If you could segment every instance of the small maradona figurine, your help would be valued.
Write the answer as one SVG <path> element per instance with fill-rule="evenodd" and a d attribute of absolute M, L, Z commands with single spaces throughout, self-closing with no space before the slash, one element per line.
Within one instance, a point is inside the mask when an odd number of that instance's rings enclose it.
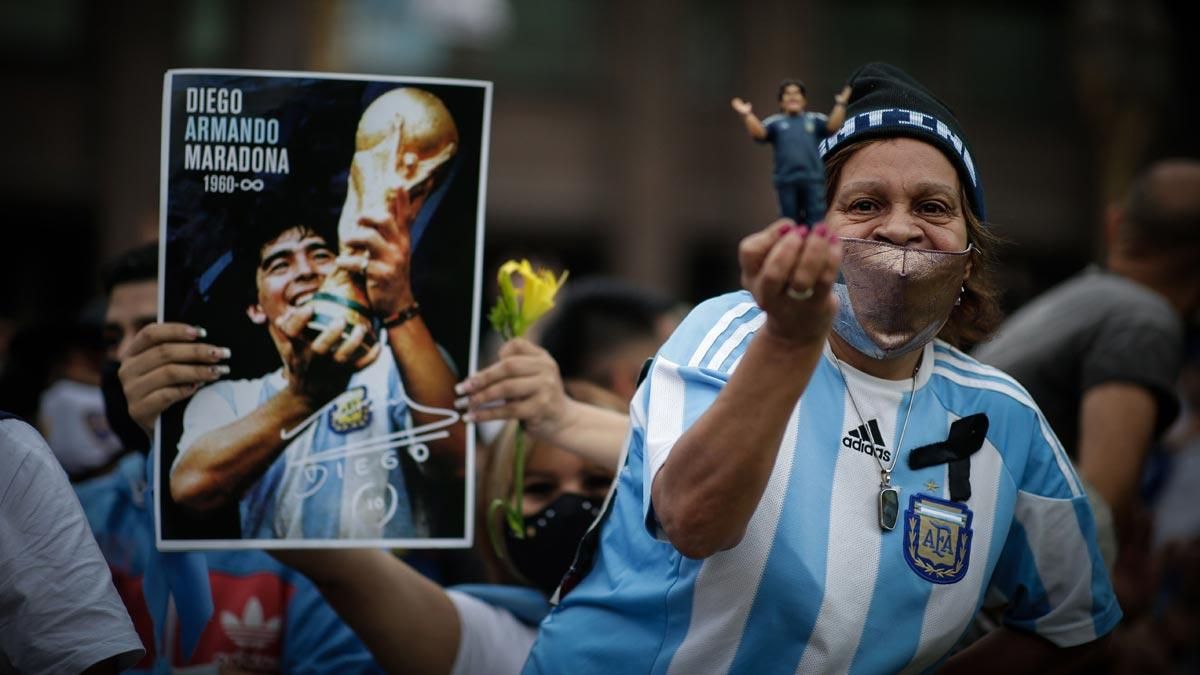
<path fill-rule="evenodd" d="M 812 226 L 824 218 L 826 208 L 823 164 L 816 149 L 821 140 L 837 131 L 845 120 L 847 102 L 852 91 L 848 84 L 835 98 L 834 108 L 828 116 L 820 113 L 806 112 L 806 89 L 804 83 L 795 79 L 785 79 L 779 84 L 778 97 L 780 112 L 761 121 L 753 114 L 751 104 L 739 98 L 732 99 L 731 106 L 741 117 L 750 136 L 758 142 L 768 142 L 774 145 L 774 165 L 773 182 L 777 190 L 781 215 Z"/>

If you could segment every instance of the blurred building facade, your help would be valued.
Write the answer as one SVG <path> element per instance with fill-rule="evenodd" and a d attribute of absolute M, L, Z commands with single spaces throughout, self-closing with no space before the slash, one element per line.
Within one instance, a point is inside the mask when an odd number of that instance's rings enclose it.
<path fill-rule="evenodd" d="M 1162 155 L 1200 155 L 1200 143 L 1187 114 L 1198 94 L 1183 84 L 1198 71 L 1185 41 L 1196 27 L 1194 3 L 1082 0 L 1072 3 L 900 3 L 872 0 L 842 2 L 631 0 L 541 2 L 534 0 L 256 0 L 135 0 L 101 3 L 80 0 L 4 1 L 0 6 L 0 67 L 6 84 L 0 126 L 7 131 L 0 194 L 8 214 L 9 264 L 1 270 L 0 319 L 19 322 L 46 311 L 75 311 L 97 294 L 97 262 L 156 235 L 162 74 L 169 67 L 224 67 L 460 77 L 495 81 L 487 218 L 488 274 L 497 259 L 523 254 L 568 267 L 574 274 L 611 273 L 693 300 L 736 287 L 736 241 L 776 217 L 769 150 L 751 143 L 728 104 L 733 95 L 749 99 L 761 117 L 774 111 L 776 83 L 789 75 L 807 81 L 811 109 L 825 111 L 853 67 L 876 58 L 906 67 L 952 105 L 969 135 L 987 191 L 990 219 L 1012 245 L 1003 258 L 1012 304 L 1074 271 L 1095 255 L 1099 214 L 1139 166 Z"/>

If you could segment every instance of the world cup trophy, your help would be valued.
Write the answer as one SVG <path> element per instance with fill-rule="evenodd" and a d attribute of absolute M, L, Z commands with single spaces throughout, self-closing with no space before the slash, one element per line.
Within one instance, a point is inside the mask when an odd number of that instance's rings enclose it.
<path fill-rule="evenodd" d="M 453 117 L 438 97 L 422 89 L 406 87 L 390 91 L 373 101 L 362 114 L 357 127 L 355 153 L 351 164 L 346 198 L 338 225 L 339 241 L 344 242 L 355 229 L 392 219 L 408 235 L 428 197 L 436 190 L 458 148 L 459 135 Z M 360 325 L 365 331 L 362 349 L 369 350 L 377 341 L 382 318 L 373 310 L 366 290 L 367 253 L 339 244 L 339 257 L 358 256 L 362 261 L 361 269 L 352 272 L 340 266 L 326 278 L 313 298 L 314 314 L 308 325 L 314 336 L 339 317 L 345 320 L 344 336 L 348 337 Z"/>

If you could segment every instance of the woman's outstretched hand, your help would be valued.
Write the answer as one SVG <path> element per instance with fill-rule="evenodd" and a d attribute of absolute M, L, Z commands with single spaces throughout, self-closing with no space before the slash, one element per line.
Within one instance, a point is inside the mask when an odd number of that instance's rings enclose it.
<path fill-rule="evenodd" d="M 826 339 L 837 309 L 837 300 L 830 290 L 837 277 L 842 258 L 842 244 L 823 223 L 811 228 L 795 225 L 790 219 L 781 219 L 762 230 L 743 239 L 739 247 L 739 262 L 741 269 L 741 282 L 767 314 L 765 330 L 775 338 L 798 344 L 821 343 Z"/>

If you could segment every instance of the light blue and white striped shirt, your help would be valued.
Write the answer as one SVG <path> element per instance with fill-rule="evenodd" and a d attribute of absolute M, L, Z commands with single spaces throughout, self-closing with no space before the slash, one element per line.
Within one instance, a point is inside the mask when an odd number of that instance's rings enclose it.
<path fill-rule="evenodd" d="M 412 420 L 398 369 L 390 349 L 383 349 L 378 359 L 351 376 L 347 389 L 308 420 L 258 480 L 248 487 L 239 503 L 243 539 L 403 539 L 429 536 L 429 524 L 412 504 L 404 476 L 404 465 L 417 466 L 400 455 L 410 451 Z M 186 407 L 178 462 L 200 436 L 250 414 L 287 386 L 281 369 L 259 379 L 219 381 L 200 390 Z"/>
<path fill-rule="evenodd" d="M 901 489 L 900 523 L 887 533 L 878 523 L 879 466 L 870 450 L 894 452 L 913 382 L 881 380 L 843 365 L 863 418 L 857 415 L 827 348 L 787 425 L 772 474 L 740 544 L 701 561 L 683 557 L 660 534 L 650 499 L 653 478 L 669 457 L 674 443 L 714 401 L 766 317 L 746 292 L 717 297 L 697 307 L 664 346 L 631 405 L 632 428 L 612 510 L 602 528 L 594 567 L 543 623 L 525 672 L 775 673 L 924 671 L 938 664 L 958 640 L 987 596 L 1007 600 L 1006 623 L 1064 646 L 1087 642 L 1111 630 L 1121 615 L 1096 548 L 1092 516 L 1078 479 L 1061 447 L 1029 396 L 1014 380 L 940 341 L 927 345 L 917 377 L 910 421 L 892 478 Z M 947 464 L 912 471 L 905 462 L 910 449 L 945 440 L 952 421 L 981 412 L 991 421 L 983 447 L 970 458 L 971 497 L 962 503 L 950 501 Z"/>

